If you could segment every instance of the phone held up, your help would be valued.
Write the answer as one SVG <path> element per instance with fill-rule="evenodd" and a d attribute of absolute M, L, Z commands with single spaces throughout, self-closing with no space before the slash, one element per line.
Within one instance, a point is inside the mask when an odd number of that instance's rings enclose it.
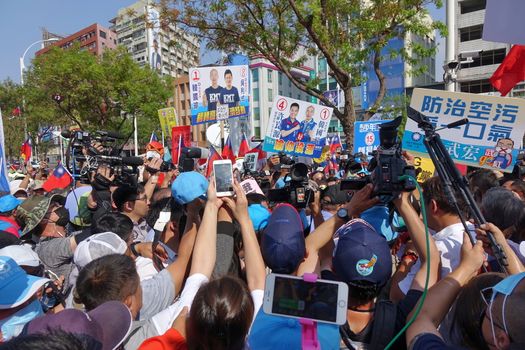
<path fill-rule="evenodd" d="M 231 160 L 217 160 L 213 162 L 213 169 L 216 191 L 218 197 L 225 197 L 234 195 L 233 186 L 233 177 L 232 164 Z"/>
<path fill-rule="evenodd" d="M 315 282 L 304 281 L 303 278 L 294 276 L 277 274 L 269 274 L 266 279 L 263 306 L 263 311 L 268 314 L 288 317 L 300 319 L 308 319 L 320 322 L 342 325 L 346 322 L 347 312 L 348 287 L 345 283 L 335 281 L 319 279 Z"/>

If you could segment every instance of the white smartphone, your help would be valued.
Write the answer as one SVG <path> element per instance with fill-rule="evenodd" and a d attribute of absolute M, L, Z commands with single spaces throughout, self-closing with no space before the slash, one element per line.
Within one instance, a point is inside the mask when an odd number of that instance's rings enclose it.
<path fill-rule="evenodd" d="M 213 168 L 215 183 L 216 191 L 218 197 L 232 196 L 234 195 L 233 186 L 233 179 L 232 164 L 231 160 L 217 160 L 213 162 Z"/>
<path fill-rule="evenodd" d="M 266 279 L 263 306 L 263 311 L 268 314 L 290 317 L 299 319 L 304 318 L 326 323 L 341 325 L 345 323 L 347 318 L 347 309 L 348 287 L 345 283 L 341 282 L 320 279 L 315 282 L 305 282 L 303 278 L 289 275 L 275 274 L 269 274 Z"/>

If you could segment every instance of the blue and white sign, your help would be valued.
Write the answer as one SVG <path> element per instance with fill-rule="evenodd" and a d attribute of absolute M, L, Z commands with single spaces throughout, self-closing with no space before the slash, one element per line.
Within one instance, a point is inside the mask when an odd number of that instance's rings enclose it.
<path fill-rule="evenodd" d="M 522 116 L 525 112 L 525 100 L 521 99 L 480 95 L 464 93 L 457 93 L 425 89 L 414 89 L 411 103 L 412 107 L 429 117 L 431 123 L 438 128 L 464 118 L 470 119 L 468 124 L 451 129 L 443 130 L 440 134 L 443 142 L 454 162 L 471 166 L 487 168 L 507 172 L 511 172 L 521 146 L 525 128 L 525 121 Z M 422 156 L 427 156 L 427 151 L 423 143 L 424 135 L 415 122 L 409 119 L 406 125 L 403 140 L 403 149 L 410 151 Z"/>
<path fill-rule="evenodd" d="M 356 153 L 360 152 L 367 155 L 370 159 L 370 154 L 376 149 L 377 149 L 380 143 L 379 136 L 379 125 L 386 121 L 381 120 L 379 121 L 374 121 L 354 122 L 354 149 Z"/>
<path fill-rule="evenodd" d="M 0 191 L 5 192 L 9 192 L 10 190 L 8 179 L 8 175 L 6 163 L 7 158 L 5 152 L 3 122 L 2 113 L 0 109 Z"/>

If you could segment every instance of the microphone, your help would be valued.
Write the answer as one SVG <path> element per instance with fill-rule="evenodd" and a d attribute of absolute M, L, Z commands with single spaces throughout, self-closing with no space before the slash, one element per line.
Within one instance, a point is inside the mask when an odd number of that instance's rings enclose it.
<path fill-rule="evenodd" d="M 195 147 L 183 147 L 181 152 L 181 156 L 183 156 L 187 158 L 197 159 L 198 158 L 203 159 L 207 159 L 209 155 L 209 151 L 207 148 Z"/>
<path fill-rule="evenodd" d="M 102 136 L 103 136 L 116 139 L 124 139 L 124 136 L 121 134 L 117 132 L 111 131 L 98 131 L 96 132 Z"/>
<path fill-rule="evenodd" d="M 72 132 L 68 130 L 63 130 L 61 131 L 61 135 L 63 138 L 67 138 L 67 139 L 71 138 L 72 134 Z"/>
<path fill-rule="evenodd" d="M 138 166 L 143 165 L 144 162 L 142 158 L 141 157 L 137 157 L 131 156 L 129 157 L 122 157 L 122 163 L 126 165 L 133 166 Z"/>
<path fill-rule="evenodd" d="M 261 139 L 258 139 L 254 136 L 250 138 L 251 142 L 262 142 L 265 140 Z"/>

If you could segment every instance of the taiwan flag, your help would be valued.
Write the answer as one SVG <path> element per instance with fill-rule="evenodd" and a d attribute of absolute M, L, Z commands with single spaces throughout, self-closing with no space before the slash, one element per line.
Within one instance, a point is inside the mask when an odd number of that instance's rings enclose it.
<path fill-rule="evenodd" d="M 339 135 L 337 133 L 332 139 L 332 141 L 330 145 L 330 153 L 336 153 L 338 148 L 340 152 L 342 149 L 342 143 L 341 143 Z"/>
<path fill-rule="evenodd" d="M 28 161 L 30 161 L 32 154 L 32 142 L 30 138 L 29 138 L 22 144 L 21 149 L 21 157 L 26 165 Z"/>
<path fill-rule="evenodd" d="M 206 174 L 206 178 L 208 178 L 210 177 L 213 170 L 213 162 L 216 160 L 220 160 L 222 159 L 221 155 L 217 152 L 213 146 L 210 146 L 210 150 L 208 159 L 207 163 Z"/>
<path fill-rule="evenodd" d="M 243 133 L 239 148 L 238 155 L 238 157 L 244 157 L 246 153 L 247 153 L 250 151 L 250 147 L 246 138 L 245 134 Z"/>
<path fill-rule="evenodd" d="M 67 170 L 59 163 L 52 173 L 48 178 L 43 185 L 44 191 L 50 192 L 55 189 L 62 189 L 68 187 L 71 183 L 73 179 Z"/>
<path fill-rule="evenodd" d="M 233 162 L 231 163 L 235 163 L 236 159 L 231 142 L 229 135 L 224 146 L 222 150 L 222 155 L 221 153 L 222 159 L 229 159 Z"/>

